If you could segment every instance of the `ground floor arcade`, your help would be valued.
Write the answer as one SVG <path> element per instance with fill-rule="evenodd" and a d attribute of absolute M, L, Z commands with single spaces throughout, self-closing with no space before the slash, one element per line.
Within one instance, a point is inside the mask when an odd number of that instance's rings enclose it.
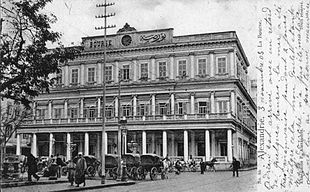
<path fill-rule="evenodd" d="M 227 162 L 231 162 L 233 157 L 246 162 L 252 158 L 256 151 L 255 146 L 250 144 L 250 139 L 239 133 L 231 129 L 213 129 L 200 130 L 190 129 L 192 130 L 133 130 L 123 133 L 122 146 L 122 151 L 126 153 L 140 153 L 138 154 L 154 153 L 163 156 L 167 155 L 172 158 L 182 158 L 187 161 L 191 155 L 194 158 L 201 158 L 209 160 L 215 157 L 220 161 Z M 78 152 L 82 152 L 86 155 L 93 155 L 99 158 L 101 155 L 101 132 L 77 132 L 31 133 L 31 151 L 34 156 L 48 156 L 58 154 L 62 155 L 67 159 L 76 156 Z M 118 138 L 118 131 L 107 131 L 105 136 L 106 140 L 105 142 L 106 152 L 109 154 L 116 154 L 118 150 L 117 142 Z M 16 153 L 21 154 L 19 138 L 21 134 L 17 134 L 17 148 Z"/>

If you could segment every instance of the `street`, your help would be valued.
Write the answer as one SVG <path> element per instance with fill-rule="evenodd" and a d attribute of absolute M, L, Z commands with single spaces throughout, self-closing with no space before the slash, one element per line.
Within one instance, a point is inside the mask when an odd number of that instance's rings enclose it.
<path fill-rule="evenodd" d="M 167 180 L 162 180 L 150 181 L 147 175 L 147 181 L 138 181 L 137 184 L 129 186 L 112 187 L 107 190 L 110 192 L 144 192 L 148 191 L 157 192 L 163 192 L 167 191 L 171 192 L 175 191 L 182 192 L 198 192 L 202 191 L 223 192 L 227 191 L 232 192 L 251 192 L 256 191 L 256 170 L 249 171 L 244 171 L 239 173 L 239 177 L 232 177 L 232 172 L 208 172 L 203 175 L 200 174 L 200 172 L 186 172 L 179 175 L 175 175 L 174 173 L 170 173 Z M 87 190 L 90 191 L 99 191 L 98 190 Z"/>

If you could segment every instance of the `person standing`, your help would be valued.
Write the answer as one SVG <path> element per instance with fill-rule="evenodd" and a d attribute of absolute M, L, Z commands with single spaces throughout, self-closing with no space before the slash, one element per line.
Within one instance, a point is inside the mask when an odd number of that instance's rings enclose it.
<path fill-rule="evenodd" d="M 68 171 L 68 180 L 71 184 L 72 187 L 73 185 L 75 172 L 76 166 L 72 160 L 69 160 L 68 163 L 67 167 Z"/>
<path fill-rule="evenodd" d="M 200 162 L 201 174 L 204 174 L 206 166 L 205 161 L 204 163 L 202 158 Z"/>
<path fill-rule="evenodd" d="M 79 187 L 79 184 L 83 183 L 83 187 L 84 186 L 86 185 L 85 178 L 85 174 L 87 166 L 86 161 L 82 154 L 82 152 L 79 152 L 78 155 L 78 159 L 76 164 L 75 181 L 76 185 L 77 183 L 77 187 Z"/>
<path fill-rule="evenodd" d="M 236 173 L 236 177 L 238 177 L 239 176 L 238 171 L 238 170 L 240 167 L 240 162 L 235 159 L 237 158 L 233 157 L 233 161 L 231 166 L 233 171 L 233 177 L 235 177 L 235 173 Z"/>
<path fill-rule="evenodd" d="M 30 153 L 28 153 L 27 158 L 26 166 L 28 166 L 28 181 L 32 181 L 32 177 L 31 179 L 32 176 L 38 180 L 36 181 L 38 181 L 40 177 L 36 174 L 37 170 L 37 163 L 35 157 Z"/>

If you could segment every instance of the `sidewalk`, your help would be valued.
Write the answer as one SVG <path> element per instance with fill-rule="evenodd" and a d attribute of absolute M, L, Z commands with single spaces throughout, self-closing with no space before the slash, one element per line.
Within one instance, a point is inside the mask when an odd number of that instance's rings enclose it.
<path fill-rule="evenodd" d="M 132 185 L 136 183 L 134 181 L 130 181 L 124 182 L 112 180 L 106 180 L 105 184 L 101 184 L 101 181 L 99 177 L 95 179 L 88 180 L 87 178 L 86 182 L 86 186 L 80 185 L 80 187 L 71 186 L 66 177 L 59 178 L 56 180 L 48 180 L 48 178 L 42 177 L 41 177 L 39 181 L 27 182 L 29 181 L 14 181 L 0 184 L 3 192 L 22 191 L 34 191 L 43 192 L 47 191 L 52 192 L 52 191 L 56 192 L 67 191 L 75 191 L 91 189 L 105 188 L 108 187 L 117 186 Z"/>

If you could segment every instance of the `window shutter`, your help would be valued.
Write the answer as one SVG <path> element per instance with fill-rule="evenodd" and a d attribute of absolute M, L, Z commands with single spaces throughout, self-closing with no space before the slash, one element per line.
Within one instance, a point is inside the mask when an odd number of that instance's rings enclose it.
<path fill-rule="evenodd" d="M 207 114 L 211 113 L 211 102 L 207 102 Z"/>
<path fill-rule="evenodd" d="M 175 114 L 179 114 L 178 107 L 178 103 L 176 101 L 174 108 Z"/>
<path fill-rule="evenodd" d="M 145 114 L 140 114 L 143 115 L 148 116 L 149 114 L 150 109 L 150 105 L 148 103 L 145 107 Z"/>
<path fill-rule="evenodd" d="M 155 115 L 160 114 L 159 109 L 159 104 L 156 104 L 155 107 L 155 114 L 157 114 Z M 152 115 L 154 115 L 153 113 Z"/>
<path fill-rule="evenodd" d="M 190 103 L 188 102 L 184 103 L 186 104 L 185 110 L 185 114 L 190 114 Z"/>

